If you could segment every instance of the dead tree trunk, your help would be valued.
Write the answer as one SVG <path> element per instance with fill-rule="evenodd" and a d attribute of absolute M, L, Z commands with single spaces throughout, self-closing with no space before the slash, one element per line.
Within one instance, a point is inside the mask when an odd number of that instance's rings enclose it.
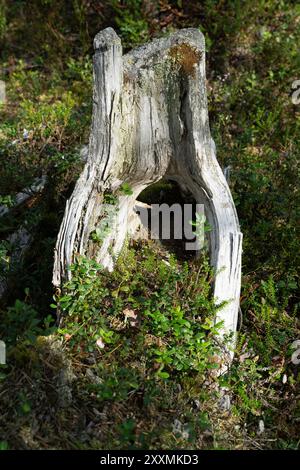
<path fill-rule="evenodd" d="M 123 56 L 121 42 L 113 29 L 107 28 L 95 37 L 93 109 L 93 117 L 87 162 L 70 199 L 67 203 L 56 246 L 53 281 L 57 287 L 67 275 L 66 270 L 77 253 L 91 256 L 111 269 L 113 265 L 113 254 L 119 252 L 135 218 L 126 217 L 132 210 L 139 193 L 148 186 L 164 177 L 175 180 L 182 188 L 188 188 L 197 203 L 204 204 L 208 221 L 211 226 L 210 241 L 211 263 L 218 273 L 214 285 L 214 295 L 217 302 L 230 301 L 217 315 L 216 321 L 224 321 L 223 333 L 236 332 L 240 293 L 242 237 L 235 208 L 229 188 L 217 161 L 213 142 L 210 135 L 205 82 L 205 48 L 203 35 L 197 29 L 186 29 L 179 31 L 167 38 L 157 40 L 138 48 Z M 91 237 L 103 215 L 103 203 L 108 192 L 115 193 L 125 181 L 132 189 L 132 195 L 120 195 L 118 199 L 119 213 L 114 233 L 107 235 L 100 246 Z"/>

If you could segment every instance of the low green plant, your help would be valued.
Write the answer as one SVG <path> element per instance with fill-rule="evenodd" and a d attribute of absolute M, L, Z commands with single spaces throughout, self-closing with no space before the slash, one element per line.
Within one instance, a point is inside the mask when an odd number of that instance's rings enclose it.
<path fill-rule="evenodd" d="M 9 449 L 8 442 L 6 441 L 0 441 L 0 450 L 7 450 Z"/>
<path fill-rule="evenodd" d="M 0 40 L 2 39 L 5 34 L 7 26 L 6 11 L 6 7 L 5 2 L 6 1 L 2 0 L 0 2 Z"/>
<path fill-rule="evenodd" d="M 102 208 L 102 212 L 100 220 L 98 222 L 96 229 L 92 232 L 91 237 L 94 242 L 98 243 L 102 243 L 105 238 L 114 230 L 118 208 L 115 204 L 103 204 Z"/>
<path fill-rule="evenodd" d="M 113 0 L 112 4 L 116 14 L 115 20 L 121 36 L 124 46 L 128 48 L 133 47 L 147 40 L 149 36 L 148 28 L 148 24 L 145 18 L 141 14 L 142 0 L 129 0 L 126 4 L 126 8 L 122 7 L 118 0 Z"/>
<path fill-rule="evenodd" d="M 220 326 L 213 321 L 217 308 L 210 297 L 210 283 L 209 279 L 212 274 L 207 261 L 191 267 L 186 263 L 180 266 L 172 256 L 167 264 L 146 247 L 140 247 L 140 251 L 129 250 L 118 259 L 115 270 L 110 276 L 96 263 L 80 257 L 72 268 L 72 279 L 64 286 L 64 295 L 58 299 L 58 306 L 64 317 L 63 327 L 61 333 L 71 338 L 71 343 L 87 347 L 89 351 L 97 349 L 97 338 L 101 337 L 105 346 L 114 349 L 119 342 L 133 341 L 131 330 L 127 328 L 126 312 L 129 312 L 129 324 L 140 322 L 136 337 L 137 347 L 141 347 L 141 343 L 150 335 L 153 339 L 147 347 L 147 359 L 156 367 L 156 375 L 165 379 L 173 373 L 189 374 L 193 372 L 203 373 L 216 366 L 212 359 L 217 352 L 217 345 L 214 341 Z M 124 328 L 124 339 L 111 325 L 120 323 Z M 110 342 L 105 336 L 111 331 Z M 74 314 L 77 320 L 74 324 Z M 151 289 L 155 284 L 155 290 Z"/>
<path fill-rule="evenodd" d="M 41 335 L 49 335 L 54 331 L 53 322 L 54 322 L 53 317 L 49 316 L 44 319 L 41 319 L 37 311 L 28 303 L 17 299 L 13 306 L 8 307 L 4 314 L 3 322 L 2 322 L 0 330 L 0 335 L 9 348 L 17 345 L 29 345 L 35 342 L 37 337 Z"/>
<path fill-rule="evenodd" d="M 126 182 L 121 185 L 120 190 L 122 194 L 127 195 L 129 196 L 133 194 L 133 191 L 131 187 L 128 182 L 127 184 Z"/>

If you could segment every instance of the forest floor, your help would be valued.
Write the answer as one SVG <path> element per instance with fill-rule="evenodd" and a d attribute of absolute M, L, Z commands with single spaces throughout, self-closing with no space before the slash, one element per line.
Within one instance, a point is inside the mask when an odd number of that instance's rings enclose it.
<path fill-rule="evenodd" d="M 7 102 L 0 105 L 0 205 L 8 210 L 0 219 L 0 280 L 8 286 L 0 306 L 0 337 L 7 345 L 7 364 L 0 367 L 0 449 L 271 449 L 300 449 L 300 371 L 293 344 L 300 339 L 299 303 L 299 265 L 300 255 L 299 206 L 300 105 L 294 104 L 291 96 L 292 84 L 299 76 L 300 8 L 298 2 L 283 0 L 208 1 L 202 2 L 129 0 L 125 8 L 119 1 L 33 1 L 29 9 L 26 1 L 0 1 L 0 42 L 1 58 L 0 79 L 6 82 Z M 64 286 L 64 294 L 53 291 L 51 283 L 54 245 L 66 202 L 82 167 L 81 147 L 88 142 L 91 115 L 92 69 L 92 38 L 99 30 L 112 25 L 121 37 L 126 50 L 153 38 L 183 27 L 199 27 L 205 35 L 207 52 L 207 80 L 210 123 L 221 166 L 230 170 L 230 187 L 236 204 L 244 239 L 241 309 L 242 315 L 233 365 L 228 373 L 217 377 L 219 345 L 212 319 L 217 309 L 211 297 L 211 287 L 214 277 L 205 254 L 196 261 L 179 260 L 157 243 L 129 243 L 118 260 L 115 271 L 109 275 L 91 259 L 79 258 L 73 267 L 73 279 Z M 17 233 L 30 238 L 30 248 L 19 258 L 14 247 Z M 16 195 L 39 181 L 45 182 L 40 188 L 31 190 L 23 203 L 17 204 Z"/>

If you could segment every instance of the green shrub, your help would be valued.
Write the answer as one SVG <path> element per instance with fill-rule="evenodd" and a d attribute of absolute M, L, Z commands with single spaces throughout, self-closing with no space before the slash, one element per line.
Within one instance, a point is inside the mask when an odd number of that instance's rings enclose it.
<path fill-rule="evenodd" d="M 126 252 L 118 259 L 115 271 L 108 276 L 96 263 L 83 258 L 78 258 L 77 263 L 72 266 L 72 279 L 64 286 L 64 295 L 59 298 L 58 308 L 64 319 L 62 333 L 70 338 L 70 343 L 90 351 L 97 350 L 97 339 L 100 335 L 106 345 L 105 335 L 108 335 L 108 348 L 114 349 L 120 341 L 125 344 L 129 341 L 134 355 L 134 348 L 142 347 L 147 354 L 147 359 L 156 369 L 156 375 L 166 379 L 173 373 L 190 374 L 194 372 L 204 373 L 210 369 L 216 367 L 212 357 L 217 353 L 218 348 L 214 340 L 220 325 L 214 325 L 214 315 L 219 307 L 215 306 L 211 297 L 210 287 L 211 271 L 206 260 L 201 264 L 181 265 L 172 257 L 165 263 L 158 254 L 153 253 L 149 247 L 138 246 L 136 251 L 132 249 Z M 134 340 L 130 325 L 136 323 L 140 324 Z M 122 325 L 122 335 L 110 325 Z M 151 341 L 146 348 L 147 338 Z"/>

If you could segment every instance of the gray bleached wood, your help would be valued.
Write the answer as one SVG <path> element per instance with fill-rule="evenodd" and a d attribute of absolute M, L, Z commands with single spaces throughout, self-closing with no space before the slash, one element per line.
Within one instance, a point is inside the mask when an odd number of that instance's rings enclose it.
<path fill-rule="evenodd" d="M 137 198 L 141 191 L 163 177 L 174 180 L 183 188 L 188 188 L 197 203 L 205 204 L 206 217 L 213 230 L 209 233 L 211 263 L 218 273 L 214 285 L 214 295 L 217 302 L 230 301 L 217 315 L 216 321 L 223 321 L 223 334 L 236 332 L 240 294 L 242 238 L 235 208 L 229 188 L 215 155 L 215 147 L 210 135 L 205 82 L 205 47 L 203 34 L 197 29 L 183 29 L 165 38 L 159 39 L 135 49 L 123 56 L 121 42 L 113 29 L 107 28 L 95 37 L 93 108 L 93 116 L 87 160 L 83 171 L 67 204 L 56 244 L 53 278 L 54 285 L 58 286 L 71 274 L 66 270 L 77 254 L 91 256 L 109 269 L 113 269 L 114 255 L 118 254 L 128 234 L 136 229 L 136 218 L 131 216 Z M 118 194 L 118 214 L 113 233 L 107 235 L 100 246 L 91 237 L 103 215 L 103 202 L 107 193 Z M 124 182 L 128 183 L 133 191 L 131 195 L 123 195 L 119 189 Z"/>
<path fill-rule="evenodd" d="M 0 80 L 0 104 L 2 104 L 6 102 L 6 86 L 4 81 Z"/>

